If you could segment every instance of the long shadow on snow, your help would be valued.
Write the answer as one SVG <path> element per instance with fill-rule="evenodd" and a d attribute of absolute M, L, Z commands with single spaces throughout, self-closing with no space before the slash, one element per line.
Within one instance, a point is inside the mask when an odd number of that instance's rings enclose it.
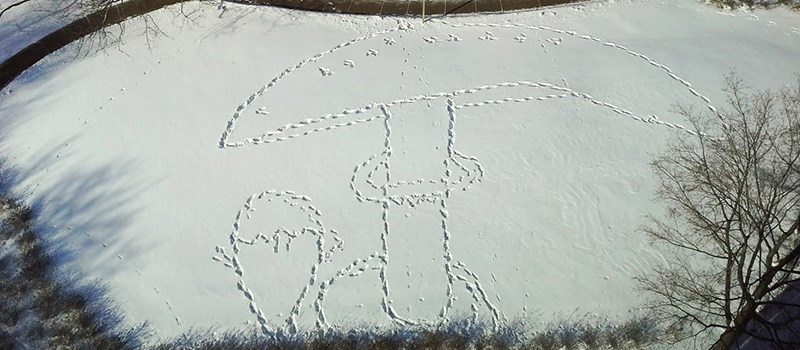
<path fill-rule="evenodd" d="M 17 298 L 10 294 L 8 288 L 4 288 L 4 305 L 22 311 L 22 320 L 10 329 L 0 326 L 0 348 L 48 348 L 66 342 L 81 348 L 88 346 L 95 348 L 126 348 L 141 343 L 146 328 L 142 326 L 129 328 L 123 327 L 123 318 L 114 301 L 107 297 L 108 290 L 102 281 L 88 281 L 78 269 L 64 269 L 61 265 L 73 252 L 74 247 L 66 242 L 56 240 L 50 234 L 55 231 L 48 228 L 48 220 L 43 220 L 41 214 L 48 201 L 34 199 L 32 215 L 23 222 L 14 220 L 13 206 L 24 205 L 29 197 L 13 192 L 13 187 L 21 181 L 19 167 L 10 166 L 6 158 L 0 157 L 0 197 L 4 203 L 2 224 L 4 236 L 0 237 L 3 246 L 8 248 L 1 252 L 0 270 L 5 286 L 11 285 L 22 293 Z M 104 170 L 61 191 L 55 195 L 79 191 L 103 178 Z M 75 310 L 87 310 L 91 315 L 91 323 L 87 325 L 83 319 L 61 318 L 74 316 Z M 125 222 L 111 216 L 99 220 L 108 228 L 118 227 Z M 93 191 L 89 194 L 69 197 L 81 199 L 102 197 L 102 192 Z M 54 340 L 63 329 L 73 329 L 70 335 Z M 20 244 L 31 244 L 42 249 L 21 250 Z M 59 184 L 73 179 L 67 176 Z M 13 232 L 10 241 L 5 234 Z M 34 276 L 25 271 L 34 271 Z M 15 273 L 16 268 L 22 269 Z"/>
<path fill-rule="evenodd" d="M 134 237 L 120 235 L 136 217 L 142 208 L 132 207 L 128 204 L 145 186 L 133 184 L 125 178 L 133 172 L 132 164 L 122 164 L 118 165 L 106 164 L 90 170 L 77 170 L 67 173 L 45 188 L 39 187 L 34 194 L 32 206 L 39 215 L 36 230 L 51 253 L 51 257 L 56 265 L 66 267 L 70 270 L 83 269 L 93 274 L 112 275 L 124 268 L 124 261 L 117 256 L 131 256 L 151 248 Z M 78 259 L 91 257 L 92 263 L 79 262 Z"/>

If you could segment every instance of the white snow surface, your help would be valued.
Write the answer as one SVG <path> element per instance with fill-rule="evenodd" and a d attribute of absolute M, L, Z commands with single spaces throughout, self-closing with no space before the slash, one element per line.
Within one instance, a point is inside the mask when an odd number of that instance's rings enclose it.
<path fill-rule="evenodd" d="M 535 323 L 573 312 L 615 317 L 637 307 L 646 297 L 634 289 L 633 276 L 646 272 L 664 256 L 636 230 L 649 212 L 659 216 L 664 207 L 653 201 L 655 181 L 647 162 L 676 134 L 692 132 L 673 108 L 677 103 L 709 111 L 726 106 L 721 79 L 731 68 L 757 89 L 790 83 L 800 68 L 800 15 L 786 11 L 723 11 L 689 0 L 670 1 L 612 1 L 502 14 L 420 19 L 312 13 L 233 4 L 224 7 L 183 4 L 197 10 L 194 24 L 172 25 L 173 11 L 154 12 L 167 34 L 147 44 L 143 37 L 129 36 L 123 46 L 89 57 L 72 59 L 71 45 L 36 65 L 0 94 L 4 154 L 20 173 L 17 189 L 42 206 L 43 234 L 70 250 L 64 270 L 105 283 L 131 325 L 148 320 L 161 336 L 173 336 L 190 328 L 259 326 L 270 332 L 352 324 L 388 325 L 436 322 L 444 317 L 473 316 L 496 323 L 527 317 Z"/>

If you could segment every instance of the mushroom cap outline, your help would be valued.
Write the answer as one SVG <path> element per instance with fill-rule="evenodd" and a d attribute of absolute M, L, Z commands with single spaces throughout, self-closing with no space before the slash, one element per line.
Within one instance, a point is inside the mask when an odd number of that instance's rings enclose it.
<path fill-rule="evenodd" d="M 256 136 L 247 137 L 238 141 L 230 141 L 237 122 L 255 101 L 277 85 L 293 72 L 356 43 L 386 34 L 412 30 L 413 26 L 406 22 L 398 21 L 400 24 L 395 28 L 378 31 L 344 42 L 288 67 L 240 104 L 226 125 L 218 142 L 218 148 L 242 147 L 249 144 L 254 145 L 283 141 L 319 132 L 332 130 L 342 127 L 373 121 L 377 118 L 368 118 L 356 119 L 359 115 L 381 106 L 391 107 L 396 105 L 420 102 L 440 98 L 450 98 L 482 90 L 485 85 L 472 88 L 425 94 L 395 100 L 369 103 L 314 118 L 309 118 L 284 125 Z M 461 28 L 475 27 L 486 28 L 499 28 L 549 32 L 611 48 L 620 53 L 633 56 L 662 71 L 664 75 L 686 88 L 690 93 L 702 101 L 711 112 L 717 115 L 724 125 L 724 118 L 712 104 L 708 98 L 693 88 L 691 83 L 675 74 L 670 68 L 640 53 L 618 44 L 574 31 L 561 30 L 545 26 L 516 24 L 472 23 L 452 24 L 447 21 L 435 19 L 430 22 Z M 596 100 L 585 93 L 545 82 L 541 83 L 584 98 L 597 105 L 609 108 L 616 113 L 630 117 L 637 121 L 658 124 L 673 128 L 683 129 L 690 133 L 694 133 L 682 125 L 660 120 L 654 115 L 640 116 L 601 100 Z M 308 128 L 321 121 L 343 119 L 355 119 L 337 124 L 334 128 L 312 129 L 299 134 L 286 131 Z M 530 82 L 524 80 L 515 82 L 497 82 L 491 86 L 497 87 L 507 87 L 511 84 Z"/>

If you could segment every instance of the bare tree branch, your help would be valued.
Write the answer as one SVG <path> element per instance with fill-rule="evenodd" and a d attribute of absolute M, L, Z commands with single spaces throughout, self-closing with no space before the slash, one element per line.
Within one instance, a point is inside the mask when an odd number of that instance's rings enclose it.
<path fill-rule="evenodd" d="M 653 297 L 648 306 L 659 318 L 674 327 L 687 326 L 690 334 L 697 336 L 716 328 L 722 332 L 712 349 L 727 349 L 746 333 L 750 324 L 759 324 L 765 329 L 757 336 L 777 340 L 777 328 L 783 320 L 767 320 L 758 313 L 763 307 L 796 306 L 794 301 L 775 301 L 775 294 L 793 287 L 792 283 L 800 280 L 797 268 L 800 261 L 800 153 L 800 76 L 797 85 L 779 92 L 763 91 L 750 93 L 742 81 L 731 74 L 725 79 L 730 111 L 724 113 L 724 123 L 720 123 L 716 116 L 695 114 L 691 108 L 679 107 L 678 112 L 689 120 L 699 133 L 695 137 L 681 136 L 651 163 L 659 181 L 657 196 L 667 204 L 668 211 L 665 219 L 649 217 L 650 224 L 640 229 L 656 243 L 668 247 L 673 255 L 650 274 L 637 277 L 641 289 L 652 293 Z"/>

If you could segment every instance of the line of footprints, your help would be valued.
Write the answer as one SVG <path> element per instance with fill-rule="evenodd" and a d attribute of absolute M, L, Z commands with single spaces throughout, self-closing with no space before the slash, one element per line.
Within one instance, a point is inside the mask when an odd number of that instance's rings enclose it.
<path fill-rule="evenodd" d="M 490 31 L 485 31 L 484 35 L 478 37 L 479 40 L 487 40 L 492 41 L 500 39 Z M 323 77 L 331 76 L 334 72 L 328 67 L 320 67 L 319 70 Z M 432 36 L 421 38 L 427 43 L 431 44 L 442 41 L 438 37 Z M 528 38 L 525 33 L 521 33 L 513 39 L 522 45 Z M 463 40 L 462 38 L 454 34 L 448 34 L 447 42 L 458 42 Z M 354 68 L 356 65 L 354 60 L 348 60 L 343 60 L 343 65 L 350 68 Z M 389 37 L 384 38 L 384 43 L 389 46 L 396 44 L 396 39 Z M 369 49 L 366 54 L 366 56 L 378 56 L 379 51 L 375 49 Z M 563 39 L 561 38 L 547 39 L 547 41 L 555 45 L 559 45 Z"/>

